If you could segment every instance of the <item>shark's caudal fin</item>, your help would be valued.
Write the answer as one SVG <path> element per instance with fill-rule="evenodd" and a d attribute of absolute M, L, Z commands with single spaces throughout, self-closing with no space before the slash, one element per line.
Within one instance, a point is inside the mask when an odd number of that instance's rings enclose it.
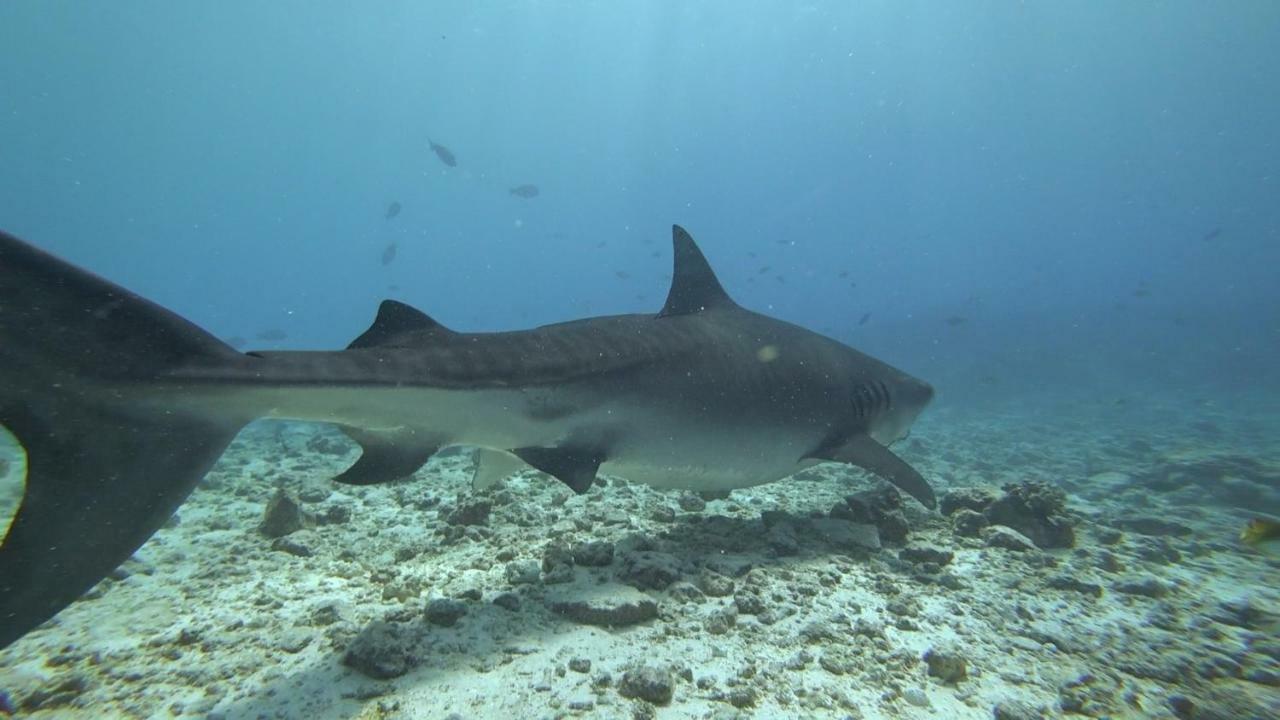
<path fill-rule="evenodd" d="M 240 355 L 203 331 L 159 306 L 0 232 L 0 422 L 15 435 L 26 451 L 27 475 L 23 502 L 0 548 L 0 649 L 59 612 L 118 566 L 163 525 L 238 432 L 240 424 L 217 424 L 153 402 L 140 403 L 133 390 L 184 364 L 230 362 Z"/>

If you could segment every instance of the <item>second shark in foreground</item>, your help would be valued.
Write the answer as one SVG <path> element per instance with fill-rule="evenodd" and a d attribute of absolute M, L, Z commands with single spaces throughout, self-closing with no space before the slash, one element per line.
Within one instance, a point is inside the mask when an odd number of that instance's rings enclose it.
<path fill-rule="evenodd" d="M 410 476 L 443 446 L 478 447 L 475 484 L 486 485 L 529 465 L 584 493 L 600 471 L 661 487 L 718 492 L 770 482 L 824 460 L 858 465 L 889 481 L 932 509 L 936 499 L 926 480 L 886 447 L 902 437 L 934 394 L 930 385 L 834 340 L 742 308 L 726 294 L 692 237 L 676 226 L 672 288 L 661 313 L 590 318 L 515 332 L 457 333 L 407 305 L 386 300 L 371 327 L 343 351 L 239 353 L 201 329 L 141 297 L 0 232 L 0 422 L 11 430 L 28 453 L 25 499 L 0 549 L 0 648 L 10 644 L 76 599 L 137 550 L 173 513 L 245 424 L 261 416 L 337 423 L 362 449 L 362 456 L 336 480 L 361 485 Z"/>

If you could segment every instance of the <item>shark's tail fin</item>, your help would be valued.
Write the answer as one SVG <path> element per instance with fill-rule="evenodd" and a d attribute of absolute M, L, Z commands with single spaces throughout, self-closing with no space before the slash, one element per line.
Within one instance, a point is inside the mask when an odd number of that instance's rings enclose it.
<path fill-rule="evenodd" d="M 27 471 L 24 499 L 0 547 L 0 649 L 51 617 L 97 583 L 141 546 L 173 513 L 239 430 L 239 424 L 204 420 L 142 393 L 177 367 L 234 362 L 240 355 L 220 341 L 161 307 L 0 232 L 0 421 L 25 448 Z"/>

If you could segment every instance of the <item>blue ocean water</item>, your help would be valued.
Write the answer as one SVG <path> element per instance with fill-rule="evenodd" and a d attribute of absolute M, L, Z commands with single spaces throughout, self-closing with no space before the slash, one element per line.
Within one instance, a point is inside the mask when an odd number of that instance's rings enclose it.
<path fill-rule="evenodd" d="M 1010 392 L 1123 379 L 1224 391 L 1276 392 L 1278 226 L 1275 70 L 1278 17 L 1270 2 L 1209 9 L 1202 4 L 868 3 L 586 3 L 384 4 L 375 9 L 344 3 L 131 3 L 124 7 L 15 2 L 0 8 L 6 62 L 0 64 L 0 215 L 6 228 L 174 309 L 220 335 L 289 348 L 339 347 L 364 328 L 381 297 L 400 298 L 461 329 L 514 328 L 590 314 L 649 311 L 660 305 L 669 271 L 668 225 L 680 222 L 698 239 L 740 302 L 894 359 L 941 387 L 940 403 L 967 395 L 977 377 L 997 377 Z M 453 150 L 459 164 L 447 168 L 428 149 L 428 138 Z M 527 182 L 542 190 L 531 200 L 507 192 Z M 252 341 L 274 327 L 288 333 L 282 341 Z M 399 253 L 388 267 L 378 259 L 392 241 Z M 383 219 L 393 200 L 404 206 L 398 218 Z"/>
<path fill-rule="evenodd" d="M 939 391 L 917 437 L 936 448 L 949 420 L 1002 412 L 991 433 L 1070 458 L 1074 450 L 1055 445 L 1063 421 L 1083 434 L 1176 442 L 1204 422 L 1195 442 L 1273 458 L 1280 419 L 1280 142 L 1280 93 L 1280 6 L 1274 3 L 786 2 L 393 2 L 43 3 L 18 0 L 0 5 L 0 228 L 139 293 L 248 349 L 338 349 L 365 329 L 383 298 L 403 300 L 459 331 L 516 329 L 592 315 L 657 311 L 670 284 L 672 223 L 693 233 L 730 294 L 744 306 L 827 334 L 930 381 Z M 1075 480 L 1077 490 L 1097 468 L 1080 456 Z M 1050 430 L 1018 436 L 1028 417 L 1042 419 Z M 429 143 L 448 148 L 457 164 L 445 164 Z"/>

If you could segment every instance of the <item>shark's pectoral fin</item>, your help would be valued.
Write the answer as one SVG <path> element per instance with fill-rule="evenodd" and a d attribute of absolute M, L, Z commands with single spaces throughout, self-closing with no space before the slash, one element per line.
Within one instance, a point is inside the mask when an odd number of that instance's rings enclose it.
<path fill-rule="evenodd" d="M 571 446 L 561 447 L 531 447 L 519 448 L 512 451 L 519 458 L 533 467 L 558 479 L 579 494 L 585 493 L 592 485 L 599 467 L 605 458 L 605 454 L 597 449 Z"/>
<path fill-rule="evenodd" d="M 821 451 L 811 456 L 814 458 L 852 464 L 863 468 L 891 483 L 901 490 L 909 494 L 929 509 L 936 508 L 936 500 L 934 492 L 923 476 L 889 449 L 866 435 L 857 435 L 832 450 Z"/>
<path fill-rule="evenodd" d="M 526 462 L 510 452 L 483 447 L 476 449 L 474 461 L 475 465 L 472 476 L 472 490 L 482 490 L 492 486 L 526 466 Z"/>
<path fill-rule="evenodd" d="M 368 485 L 392 481 L 413 475 L 440 447 L 440 443 L 424 438 L 409 430 L 388 433 L 345 427 L 342 431 L 362 447 L 362 455 L 351 467 L 333 479 L 338 482 L 353 485 Z"/>

